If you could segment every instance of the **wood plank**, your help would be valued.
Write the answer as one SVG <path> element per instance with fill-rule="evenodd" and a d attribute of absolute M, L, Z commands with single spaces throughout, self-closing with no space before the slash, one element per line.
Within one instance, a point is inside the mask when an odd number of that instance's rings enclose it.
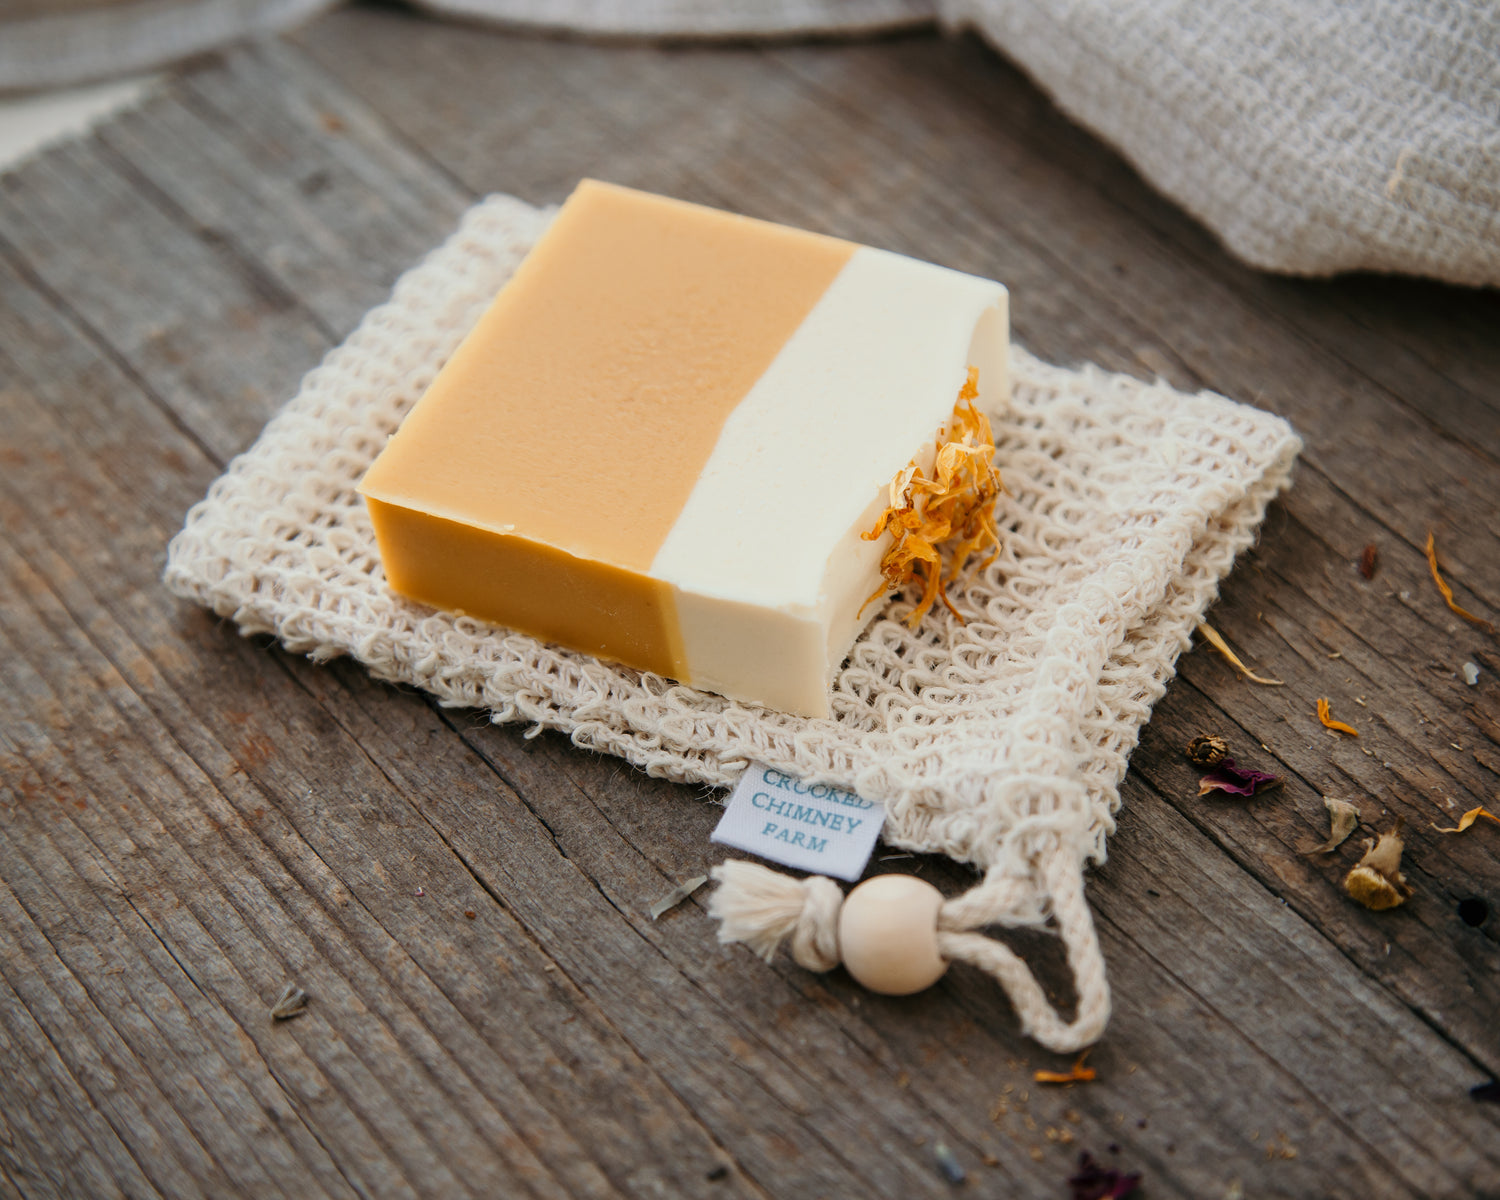
<path fill-rule="evenodd" d="M 385 298 L 399 273 L 447 236 L 474 197 L 447 178 L 419 164 L 417 156 L 373 126 L 374 116 L 319 74 L 298 68 L 296 59 L 271 42 L 259 53 L 230 56 L 209 78 L 190 75 L 166 87 L 158 103 L 124 115 L 99 134 L 99 141 L 174 220 L 230 243 L 314 314 L 332 340 L 342 340 L 369 308 Z"/>
<path fill-rule="evenodd" d="M 268 685 L 263 654 L 231 637 L 244 676 L 229 672 L 211 622 L 198 615 L 196 632 L 217 648 L 200 664 L 182 641 L 173 604 L 158 584 L 159 550 L 100 554 L 95 538 L 146 482 L 150 464 L 127 452 L 116 454 L 121 480 L 79 478 L 66 468 L 74 435 L 16 390 L 6 412 L 25 423 L 6 434 L 39 453 L 43 467 L 24 494 L 52 508 L 13 510 L 7 528 L 36 530 L 52 515 L 47 545 L 34 536 L 21 548 L 39 564 L 12 560 L 7 572 L 62 608 L 55 621 L 89 626 L 89 644 L 58 648 L 33 627 L 18 634 L 74 693 L 33 705 L 68 720 L 66 731 L 43 728 L 37 739 L 74 746 L 73 756 L 110 761 L 126 778 L 111 774 L 91 795 L 139 792 L 115 836 L 139 840 L 138 824 L 158 827 L 165 848 L 137 868 L 166 909 L 154 914 L 199 976 L 221 976 L 217 998 L 254 1038 L 268 1002 L 285 978 L 295 977 L 318 998 L 318 1007 L 261 1050 L 292 1082 L 300 1103 L 323 1102 L 317 1123 L 358 1168 L 357 1186 L 375 1193 L 518 1189 L 557 1194 L 612 1194 L 607 1171 L 628 1170 L 638 1191 L 655 1174 L 712 1169 L 714 1155 L 698 1134 L 689 1154 L 673 1143 L 672 1102 L 611 1049 L 593 1048 L 578 1021 L 576 997 L 541 988 L 553 1016 L 516 1019 L 505 976 L 494 973 L 494 922 L 505 918 L 459 863 L 437 845 L 438 864 L 414 864 L 410 810 L 377 818 L 370 795 L 384 785 L 357 748 L 347 748 L 335 789 L 327 778 L 328 714 L 316 709 L 289 730 L 282 722 L 305 696 L 275 667 Z M 265 792 L 243 777 L 287 738 L 304 748 L 305 773 L 280 782 L 327 845 L 303 845 Z M 351 887 L 367 886 L 403 920 L 421 920 L 410 902 L 428 865 L 451 889 L 425 931 L 391 938 L 375 918 L 349 913 Z M 590 1132 L 595 1154 L 609 1155 L 611 1126 L 622 1121 L 633 1152 L 603 1170 L 527 1094 L 527 1083 L 564 1095 L 561 1113 L 599 1110 Z M 94 678 L 102 678 L 167 763 L 125 762 L 146 747 L 106 756 L 101 747 L 124 734 L 118 714 L 88 754 L 86 725 L 99 719 Z M 358 1014 L 351 1046 L 330 1030 L 302 1037 L 320 1011 Z M 447 994 L 465 999 L 463 1016 L 398 947 L 403 943 L 435 958 Z M 374 854 L 335 811 L 388 828 L 396 841 Z M 475 1121 L 482 1136 L 522 1162 L 523 1176 L 505 1175 L 462 1126 Z M 158 427 L 139 440 L 171 445 L 171 427 L 137 394 L 133 420 Z M 470 1030 L 496 1037 L 495 1022 L 509 1032 L 499 1040 L 535 1077 L 525 1082 Z M 193 716 L 212 680 L 223 700 L 213 729 L 200 726 Z M 513 931 L 525 979 L 546 980 L 534 946 Z M 472 960 L 454 953 L 453 922 L 488 969 L 476 989 Z M 236 707 L 275 684 L 279 701 L 251 717 Z M 69 679 L 70 663 L 102 653 L 84 681 Z M 499 1102 L 520 1122 L 524 1146 L 493 1108 Z M 559 1182 L 541 1179 L 534 1152 L 550 1157 Z M 117 378 L 110 396 L 128 408 L 129 383 Z M 569 1088 L 553 1080 L 565 1062 L 577 1073 Z M 449 1153 L 465 1162 L 461 1183 L 444 1163 Z M 608 1042 L 608 1023 L 595 1011 L 588 1015 Z M 60 787 L 54 776 L 37 785 L 43 797 Z M 236 1186 L 261 1191 L 245 1173 L 234 1174 Z M 48 378 L 67 391 L 51 355 Z M 196 1064 L 178 1059 L 173 1065 L 192 1079 Z M 153 537 L 144 521 L 125 537 Z M 204 478 L 214 469 L 200 458 L 195 473 Z M 291 1064 L 269 1052 L 293 1050 Z M 376 1127 L 372 1144 L 360 1121 Z M 218 1129 L 215 1144 L 235 1142 Z M 555 1043 L 538 1039 L 551 1026 Z M 110 868 L 129 878 L 124 862 Z"/>
<path fill-rule="evenodd" d="M 39 806 L 60 823 L 46 831 L 26 828 L 20 840 L 27 849 L 66 836 L 69 855 L 35 884 L 69 896 L 72 909 L 107 921 L 94 888 L 67 878 L 69 862 L 99 857 L 121 896 L 138 895 L 146 925 L 193 965 L 194 979 L 215 981 L 217 1007 L 232 1001 L 239 1028 L 219 1024 L 221 1072 L 244 1055 L 243 1037 L 271 1034 L 278 1049 L 294 1051 L 279 1067 L 300 1084 L 304 1102 L 328 1085 L 299 1061 L 295 1041 L 270 1030 L 265 1007 L 286 978 L 277 958 L 235 928 L 227 939 L 247 957 L 232 964 L 202 957 L 213 945 L 214 919 L 232 924 L 242 915 L 191 861 L 150 807 L 164 802 L 198 842 L 213 829 L 192 786 L 192 764 L 175 752 L 180 780 L 133 730 L 152 723 L 113 662 L 148 668 L 151 658 L 94 601 L 59 549 L 76 548 L 139 609 L 152 605 L 171 612 L 153 584 L 162 544 L 146 513 L 127 523 L 111 518 L 134 507 L 128 497 L 150 496 L 147 479 L 155 463 L 131 450 L 150 445 L 197 457 L 156 411 L 74 337 L 72 377 L 56 326 L 44 341 L 46 374 L 33 377 L 39 397 L 7 392 L 7 445 L 26 445 L 46 466 L 29 474 L 27 495 L 50 518 L 48 537 L 7 486 L 6 530 L 33 531 L 29 544 L 8 544 L 4 616 L 17 649 L 8 666 L 6 780 L 17 779 L 25 801 L 10 810 L 22 826 L 39 818 Z M 68 467 L 78 450 L 73 431 L 87 426 L 89 373 L 114 409 L 100 426 L 126 445 L 112 457 L 138 474 L 126 492 Z M 97 941 L 122 953 L 121 978 L 128 986 L 157 974 L 141 956 L 124 953 L 128 940 L 100 935 Z M 77 1016 L 53 1033 L 53 1043 L 83 1051 L 108 1042 L 99 1028 L 76 1028 Z M 155 1045 L 152 1057 L 192 1083 L 207 1064 Z M 113 964 L 77 964 L 91 995 L 110 997 Z M 131 1101 L 145 1084 L 138 1068 L 117 1067 L 122 1099 Z M 41 304 L 10 289 L 6 313 L 42 317 Z M 135 418 L 148 429 L 134 446 L 118 410 L 134 398 Z M 379 1179 L 380 1150 L 357 1142 L 361 1169 Z M 244 891 L 237 853 L 217 871 Z M 273 1121 L 296 1120 L 297 1104 L 272 1104 Z M 181 1194 L 208 1186 L 167 1178 L 165 1191 Z M 304 1163 L 298 1176 L 309 1193 L 318 1174 L 315 1164 Z M 217 1126 L 208 1140 L 233 1148 L 239 1138 Z M 159 1119 L 171 1119 L 174 1107 L 162 1098 L 148 1108 Z M 167 1156 L 147 1142 L 141 1149 L 156 1166 Z M 28 337 L 6 340 L 12 354 L 35 343 Z M 116 659 L 105 657 L 94 640 L 102 631 Z M 67 407 L 36 408 L 52 397 L 68 397 Z M 56 412 L 70 410 L 73 420 L 59 429 Z M 233 1082 L 229 1080 L 203 1080 L 215 1092 Z M 54 572 L 50 581 L 22 555 Z M 136 588 L 118 588 L 133 571 Z M 112 1024 L 117 1014 L 107 1007 L 103 1020 Z M 209 1190 L 228 1189 L 220 1176 Z M 12 423 L 30 415 L 30 429 Z M 213 469 L 199 459 L 197 475 Z M 111 692 L 129 715 L 109 703 Z"/>
<path fill-rule="evenodd" d="M 1495 890 L 1493 850 L 1476 838 L 1414 844 L 1413 860 L 1448 855 L 1464 874 L 1425 869 L 1411 910 L 1381 918 L 1347 907 L 1325 868 L 1283 861 L 1316 824 L 1317 789 L 1353 779 L 1402 805 L 1411 782 L 1443 781 L 1457 800 L 1485 779 L 1477 759 L 1449 759 L 1409 714 L 1430 692 L 1412 655 L 1381 658 L 1381 637 L 1454 637 L 1416 589 L 1424 565 L 1406 537 L 1388 555 L 1393 598 L 1325 568 L 1387 500 L 1324 470 L 1305 478 L 1227 594 L 1225 630 L 1300 681 L 1274 694 L 1235 683 L 1217 660 L 1193 653 L 1141 748 L 1111 858 L 1091 887 L 1118 1000 L 1095 1086 L 1042 1092 L 1028 1073 L 1049 1060 L 1020 1038 L 992 983 L 961 969 L 928 995 L 896 1001 L 713 945 L 699 896 L 657 923 L 644 910 L 672 884 L 710 863 L 710 799 L 565 745 L 434 708 L 345 664 L 316 668 L 170 602 L 157 581 L 164 538 L 285 387 L 427 243 L 471 191 L 496 186 L 550 200 L 586 170 L 706 199 L 838 229 L 950 261 L 1014 264 L 1032 302 L 1032 338 L 1127 366 L 1178 345 L 1048 256 L 1058 238 L 1089 265 L 1077 222 L 1103 222 L 1112 255 L 1140 240 L 1139 269 L 1229 312 L 1193 334 L 1207 364 L 1253 339 L 1246 381 L 1292 336 L 1118 205 L 1077 201 L 1078 182 L 1117 169 L 1105 159 L 1068 165 L 955 128 L 921 126 L 936 84 L 911 85 L 883 141 L 857 104 L 868 79 L 908 69 L 917 81 L 971 50 L 919 38 L 860 48 L 805 51 L 619 49 L 530 41 L 355 10 L 319 22 L 301 41 L 336 81 L 277 43 L 202 64 L 142 110 L 0 189 L 0 392 L 6 462 L 0 588 L 5 658 L 3 873 L 25 919 L 0 907 L 8 954 L 73 1002 L 17 991 L 46 1044 L 13 1020 L 1 1027 L 35 1075 L 103 1113 L 76 1134 L 97 1159 L 70 1177 L 133 1191 L 132 1161 L 160 1192 L 946 1195 L 931 1145 L 952 1145 L 983 1194 L 1055 1194 L 1083 1145 L 1146 1166 L 1151 1195 L 1466 1195 L 1500 1179 L 1495 1114 L 1462 1093 L 1491 1060 L 1482 1015 L 1494 926 L 1458 935 L 1442 917 L 1454 887 Z M 1275 748 L 1299 776 L 1280 805 L 1204 806 L 1174 752 L 1183 729 L 1225 720 Z M 1346 745 L 1320 776 L 1324 734 L 1306 724 L 1307 669 L 1334 637 L 1389 735 L 1391 774 Z M 1273 373 L 1280 388 L 1304 370 L 1389 397 L 1416 376 L 1366 383 L 1316 344 Z M 64 1139 L 27 1135 L 3 1165 L 41 1177 L 62 1169 Z M 315 996 L 307 1016 L 273 1027 L 264 1009 L 289 977 Z M 1452 687 L 1427 706 L 1442 729 L 1481 728 Z M 843 134 L 841 158 L 788 149 L 788 131 Z M 36 1095 L 0 1090 L 0 1118 L 36 1128 Z M 1055 944 L 1036 936 L 1018 941 L 1065 995 Z M 47 204 L 99 174 L 105 196 L 55 216 Z M 969 878 L 960 867 L 902 860 L 954 891 Z M 116 240 L 152 247 L 124 252 L 112 285 L 96 270 Z M 1003 66 L 969 70 L 1037 106 Z M 1396 920 L 1396 969 L 1373 951 Z M 983 149 L 1005 169 L 976 172 L 962 156 Z M 117 1085 L 106 1091 L 88 1064 L 103 1052 Z M 1055 216 L 1002 217 L 1008 200 Z M 894 224 L 890 197 L 917 216 Z M 86 216 L 117 221 L 105 238 Z"/>
<path fill-rule="evenodd" d="M 1149 880 L 1127 874 L 1118 850 L 1094 902 L 1115 928 L 1108 947 L 1112 969 L 1119 975 L 1118 962 L 1129 961 L 1134 972 L 1161 962 L 1171 962 L 1176 978 L 1157 986 L 1179 1004 L 1184 1000 L 1183 992 L 1208 994 L 1218 1019 L 1206 1024 L 1222 1026 L 1193 1049 L 1192 1060 L 1201 1062 L 1216 1055 L 1224 1062 L 1233 1057 L 1229 1045 L 1237 1035 L 1255 1043 L 1255 1051 L 1276 1064 L 1286 1064 L 1303 1057 L 1295 1071 L 1283 1066 L 1287 1079 L 1276 1079 L 1277 1071 L 1248 1085 L 1243 1119 L 1248 1120 L 1257 1104 L 1265 1102 L 1267 1089 L 1282 1088 L 1319 1094 L 1303 1098 L 1313 1128 L 1341 1103 L 1378 1062 L 1384 1070 L 1399 1070 L 1401 1104 L 1388 1106 L 1376 1119 L 1363 1122 L 1362 1141 L 1349 1151 L 1349 1164 L 1362 1159 L 1371 1164 L 1370 1186 L 1379 1190 L 1378 1157 L 1371 1149 L 1402 1143 L 1402 1153 L 1413 1163 L 1426 1154 L 1420 1147 L 1430 1142 L 1439 1152 L 1420 1169 L 1431 1172 L 1421 1185 L 1442 1193 L 1443 1188 L 1456 1186 L 1459 1179 L 1484 1179 L 1486 1170 L 1495 1170 L 1496 1163 L 1469 1150 L 1459 1155 L 1454 1140 L 1483 1138 L 1484 1117 L 1471 1113 L 1463 1135 L 1454 1139 L 1440 1122 L 1430 1129 L 1414 1129 L 1403 1105 L 1425 1093 L 1436 1112 L 1451 1109 L 1459 1087 L 1473 1072 L 1464 1056 L 1446 1048 L 1440 1054 L 1427 1031 L 1396 1004 L 1362 996 L 1358 976 L 1338 954 L 1302 922 L 1289 920 L 1277 903 L 1220 856 L 1213 855 L 1199 838 L 1169 839 L 1166 849 L 1154 848 L 1148 861 L 1125 859 L 1135 870 L 1149 873 Z M 538 750 L 515 753 L 515 738 L 485 729 L 481 736 L 494 750 L 502 775 L 525 784 L 519 789 L 543 809 L 543 815 L 554 828 L 579 825 L 577 791 L 616 812 L 633 812 L 638 806 L 625 804 L 616 794 L 619 789 L 610 764 L 561 749 L 551 751 L 550 762 L 537 764 Z M 1144 1053 L 1157 1014 L 1138 1010 L 1135 1024 L 1115 1018 L 1123 1049 L 1141 1066 L 1136 1076 L 1124 1081 L 1116 1094 L 1138 1104 L 1135 1086 L 1153 1078 L 1164 1088 L 1196 1092 L 1188 1103 L 1226 1105 L 1221 1093 L 1221 1077 L 1203 1079 L 1195 1089 L 1169 1077 L 1174 1068 L 1161 1066 L 1188 1058 L 1179 1045 L 1175 1053 L 1154 1056 Z M 1154 906 L 1143 898 L 1148 884 L 1164 884 L 1183 897 L 1183 905 L 1202 905 L 1206 896 L 1218 894 L 1223 905 L 1245 915 L 1219 945 L 1187 944 L 1197 936 L 1196 926 L 1182 919 L 1182 912 L 1158 916 L 1159 927 L 1140 909 Z M 648 850 L 637 850 L 611 830 L 592 847 L 588 829 L 572 833 L 569 854 L 606 886 L 619 879 L 623 891 L 626 865 L 634 854 L 650 855 Z M 1331 1026 L 1349 1031 L 1361 1026 L 1367 1032 L 1351 1040 L 1380 1049 L 1364 1062 L 1350 1052 L 1342 1038 L 1327 1039 L 1325 1051 L 1319 1055 L 1304 1034 L 1315 1027 L 1326 1030 Z M 902 1057 L 911 1062 L 919 1047 L 916 1031 L 904 1028 L 908 1005 L 880 1003 L 894 1019 L 881 1037 L 902 1049 Z M 926 1085 L 919 1090 L 923 1100 L 938 1112 L 947 1107 L 940 1099 L 958 1073 L 956 1062 L 946 1062 L 922 1072 Z M 1182 1169 L 1193 1174 L 1177 1177 L 1185 1194 L 1210 1194 L 1212 1161 L 1202 1157 Z M 982 1107 L 973 1105 L 948 1114 L 958 1134 L 977 1141 L 982 1123 Z M 1304 963 L 1297 984 L 1307 994 L 1300 996 L 1283 994 L 1275 977 L 1287 960 Z M 942 1022 L 952 1019 L 950 1013 L 929 1009 L 917 1021 L 925 1038 L 942 1045 Z M 858 991 L 841 978 L 826 990 L 856 1011 L 876 1003 L 875 997 L 861 1000 Z M 993 1000 L 989 981 L 973 976 L 966 983 L 982 1011 L 991 1007 Z M 1150 832 L 1178 834 L 1185 824 L 1150 810 Z M 1193 880 L 1186 865 L 1207 859 L 1213 879 Z M 1247 946 L 1234 944 L 1246 922 L 1261 936 Z M 1165 955 L 1146 932 L 1148 926 L 1152 934 L 1171 940 L 1175 953 Z M 1387 1057 L 1387 1047 L 1410 1045 L 1409 1055 L 1396 1062 Z M 1328 1171 L 1329 1158 L 1323 1157 L 1305 1168 L 1314 1174 Z M 1320 1008 L 1342 994 L 1357 998 L 1325 1012 Z M 1246 1052 L 1246 1076 L 1257 1067 L 1256 1053 Z M 679 965 L 684 972 L 692 970 L 691 946 Z M 1276 1183 L 1295 1192 L 1301 1189 L 1278 1173 Z M 1113 1062 L 1118 1074 L 1121 1064 L 1113 1055 L 1100 1059 L 1107 1071 Z M 1188 972 L 1213 973 L 1212 986 Z M 1443 1157 L 1449 1153 L 1456 1154 L 1461 1165 L 1454 1169 Z M 1038 1109 L 1053 1109 L 1052 1121 L 1059 1121 L 1055 1108 L 1038 1098 Z M 1239 997 L 1234 1019 L 1227 1017 L 1231 998 Z M 642 906 L 641 888 L 625 894 Z M 1009 1037 L 1003 1044 L 1007 1054 L 1019 1047 Z M 1380 1014 L 1379 1029 L 1370 1023 L 1372 1008 Z M 559 789 L 555 783 L 561 774 L 572 786 Z M 1298 959 L 1286 954 L 1290 947 L 1302 951 Z M 974 1075 L 970 1087 L 980 1086 L 981 1075 Z M 1250 978 L 1255 971 L 1266 977 L 1262 982 Z M 1119 928 L 1128 928 L 1129 947 Z M 1223 1121 L 1217 1121 L 1214 1130 L 1222 1134 Z M 1231 962 L 1237 977 L 1228 978 Z M 1194 1134 L 1210 1135 L 1206 1129 Z"/>
<path fill-rule="evenodd" d="M 160 1194 L 148 1180 L 135 1156 L 143 1147 L 128 1131 L 123 1137 L 110 1118 L 120 1119 L 120 1111 L 97 1108 L 76 1076 L 71 1073 L 54 1043 L 7 978 L 4 1001 L 0 1006 L 0 1041 L 9 1095 L 0 1116 L 4 1122 L 3 1167 L 11 1194 L 50 1196 L 147 1196 Z M 132 1124 L 142 1118 L 138 1111 L 127 1114 Z M 12 911 L 13 896 L 6 909 Z"/>
<path fill-rule="evenodd" d="M 112 331 L 108 352 L 117 367 L 128 361 L 153 374 L 158 402 L 195 441 L 221 463 L 244 447 L 328 345 L 329 339 L 294 298 L 226 242 L 205 230 L 184 239 L 171 214 L 163 212 L 122 173 L 117 159 L 93 141 L 68 143 L 0 178 L 0 203 L 12 265 L 71 314 L 77 327 L 89 334 L 102 327 Z M 180 282 L 206 275 L 216 280 L 215 289 L 189 296 Z M 228 421 L 214 416 L 212 399 L 232 395 Z"/>

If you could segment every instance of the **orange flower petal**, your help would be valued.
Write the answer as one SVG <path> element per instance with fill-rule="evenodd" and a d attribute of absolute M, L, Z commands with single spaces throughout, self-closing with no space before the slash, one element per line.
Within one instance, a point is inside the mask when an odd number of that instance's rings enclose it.
<path fill-rule="evenodd" d="M 1439 571 L 1435 546 L 1435 534 L 1429 529 L 1425 549 L 1432 576 L 1436 585 L 1442 594 L 1450 610 L 1467 620 L 1484 628 L 1493 635 L 1495 628 L 1492 623 L 1467 611 L 1455 602 L 1452 589 L 1442 577 Z"/>
<path fill-rule="evenodd" d="M 1500 824 L 1500 817 L 1482 807 L 1476 807 L 1463 814 L 1456 826 L 1448 828 L 1431 825 L 1435 830 L 1441 833 L 1462 833 L 1472 826 L 1479 818 L 1483 817 Z"/>
<path fill-rule="evenodd" d="M 1330 714 L 1330 701 L 1326 698 L 1319 698 L 1316 703 L 1318 719 L 1327 728 L 1356 737 L 1360 737 L 1358 731 L 1346 723 L 1333 719 Z"/>
<path fill-rule="evenodd" d="M 947 582 L 954 580 L 972 555 L 992 545 L 996 548 L 983 565 L 991 563 L 998 552 L 998 533 L 992 517 L 994 502 L 1004 485 L 994 464 L 994 446 L 989 420 L 971 404 L 977 396 L 978 369 L 971 367 L 954 409 L 947 440 L 936 442 L 932 477 L 928 477 L 914 461 L 897 474 L 890 484 L 890 503 L 863 538 L 871 541 L 890 531 L 893 542 L 881 561 L 883 585 L 865 601 L 865 606 L 888 591 L 920 578 L 924 584 L 921 599 L 906 621 L 913 629 L 939 600 L 957 619 L 964 620 L 947 597 L 939 545 L 957 538 Z"/>
<path fill-rule="evenodd" d="M 1045 1070 L 1034 1071 L 1034 1081 L 1041 1083 L 1051 1083 L 1062 1084 L 1094 1081 L 1097 1077 L 1097 1070 L 1083 1065 L 1089 1051 L 1085 1051 L 1068 1072 L 1057 1072 Z"/>

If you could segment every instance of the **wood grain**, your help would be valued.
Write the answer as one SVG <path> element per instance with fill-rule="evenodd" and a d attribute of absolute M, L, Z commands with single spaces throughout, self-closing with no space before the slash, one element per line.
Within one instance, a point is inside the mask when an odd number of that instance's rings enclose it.
<path fill-rule="evenodd" d="M 846 45 L 651 48 L 534 39 L 359 8 L 182 70 L 142 107 L 0 179 L 0 983 L 0 1181 L 12 1195 L 940 1196 L 933 1145 L 951 1146 L 977 1195 L 1060 1195 L 1080 1147 L 1146 1171 L 1148 1196 L 1500 1197 L 1500 1112 L 1465 1093 L 1499 1068 L 1497 919 L 1460 921 L 1459 899 L 1500 900 L 1500 842 L 1485 828 L 1454 838 L 1428 828 L 1493 797 L 1500 766 L 1500 656 L 1492 639 L 1442 608 L 1420 550 L 1431 525 L 1463 604 L 1499 612 L 1496 295 L 1393 279 L 1280 280 L 1248 272 L 978 42 L 922 36 Z M 960 969 L 927 994 L 898 1001 L 714 945 L 701 894 L 653 923 L 649 904 L 713 862 L 714 797 L 372 682 L 352 664 L 310 665 L 171 600 L 158 583 L 166 542 L 188 508 L 314 364 L 483 191 L 553 203 L 588 173 L 899 249 L 1011 282 L 1018 335 L 1034 352 L 1212 388 L 1289 415 L 1308 441 L 1305 467 L 1211 618 L 1281 689 L 1254 688 L 1209 651 L 1190 652 L 1136 751 L 1110 859 L 1090 883 L 1117 1004 L 1093 1085 L 1043 1090 L 1029 1071 L 1058 1064 L 1021 1038 L 992 983 Z M 1406 816 L 1413 901 L 1389 915 L 1355 908 L 1338 889 L 1358 845 L 1323 860 L 1299 852 L 1325 834 L 1324 794 L 1359 801 L 1367 833 Z M 1224 731 L 1243 756 L 1289 776 L 1283 791 L 1249 803 L 1200 802 L 1179 745 L 1202 730 Z M 1064 1001 L 1069 990 L 1053 940 L 1017 939 Z M 312 995 L 306 1015 L 276 1024 L 267 1009 L 289 980 Z M 945 861 L 889 860 L 957 891 L 969 876 Z M 1363 736 L 1337 741 L 1311 715 L 1320 695 Z M 1371 540 L 1383 564 L 1368 583 L 1354 565 Z"/>

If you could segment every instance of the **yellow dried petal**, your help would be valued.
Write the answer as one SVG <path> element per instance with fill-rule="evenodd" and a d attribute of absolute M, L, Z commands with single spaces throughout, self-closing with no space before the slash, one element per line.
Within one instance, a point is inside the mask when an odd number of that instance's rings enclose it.
<path fill-rule="evenodd" d="M 1094 1068 L 1085 1066 L 1085 1061 L 1090 1051 L 1085 1050 L 1066 1073 L 1047 1070 L 1035 1070 L 1033 1077 L 1035 1082 L 1053 1084 L 1065 1084 L 1094 1081 L 1097 1077 L 1097 1072 Z"/>
<path fill-rule="evenodd" d="M 1496 631 L 1492 623 L 1467 611 L 1456 603 L 1451 586 L 1442 578 L 1439 570 L 1433 530 L 1429 530 L 1425 547 L 1426 555 L 1434 581 L 1444 598 L 1450 610 L 1467 620 L 1482 627 L 1492 634 Z"/>
<path fill-rule="evenodd" d="M 1330 797 L 1323 800 L 1329 813 L 1331 826 L 1330 837 L 1322 844 L 1307 849 L 1302 852 L 1309 855 L 1332 853 L 1347 839 L 1357 826 L 1359 821 L 1359 811 L 1356 805 L 1347 801 Z"/>
<path fill-rule="evenodd" d="M 923 595 L 906 622 L 913 629 L 939 599 L 962 622 L 946 593 L 939 545 L 956 539 L 948 581 L 954 580 L 973 554 L 993 544 L 998 554 L 998 534 L 992 516 L 994 503 L 1003 485 L 993 461 L 995 451 L 989 420 L 971 404 L 977 396 L 978 368 L 970 367 L 948 428 L 935 445 L 934 466 L 930 479 L 913 461 L 890 482 L 890 505 L 880 514 L 873 528 L 860 536 L 871 541 L 889 530 L 894 540 L 880 563 L 884 585 L 865 601 L 865 606 L 889 590 L 922 578 Z"/>
<path fill-rule="evenodd" d="M 918 473 L 918 469 L 914 461 L 895 476 L 890 485 L 889 491 L 892 508 L 904 508 L 910 506 L 910 492 L 913 479 Z"/>
<path fill-rule="evenodd" d="M 1474 824 L 1479 818 L 1483 817 L 1500 824 L 1500 816 L 1497 816 L 1481 806 L 1470 810 L 1463 815 L 1456 826 L 1448 828 L 1436 826 L 1433 822 L 1432 826 L 1437 832 L 1452 834 L 1464 832 Z"/>
<path fill-rule="evenodd" d="M 1261 677 L 1251 671 L 1230 648 L 1221 635 L 1205 622 L 1198 622 L 1197 631 L 1207 640 L 1235 667 L 1242 673 L 1244 677 L 1255 683 L 1270 686 L 1284 686 L 1281 681 Z"/>

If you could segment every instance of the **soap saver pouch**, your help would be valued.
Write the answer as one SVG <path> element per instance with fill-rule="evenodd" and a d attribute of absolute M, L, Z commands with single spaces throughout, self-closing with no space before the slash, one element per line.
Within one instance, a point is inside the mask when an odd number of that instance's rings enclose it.
<path fill-rule="evenodd" d="M 892 598 L 856 643 L 833 683 L 830 718 L 802 718 L 738 702 L 397 597 L 385 585 L 368 515 L 354 488 L 364 471 L 554 215 L 500 194 L 475 205 L 446 243 L 399 280 L 391 296 L 305 378 L 298 393 L 192 509 L 170 546 L 164 580 L 172 591 L 318 662 L 348 654 L 377 678 L 424 689 L 444 705 L 487 710 L 493 720 L 564 732 L 575 743 L 676 781 L 730 787 L 752 762 L 853 791 L 886 807 L 885 842 L 908 851 L 941 853 L 978 869 L 980 881 L 940 909 L 938 943 L 943 956 L 970 961 L 1000 982 L 1027 1033 L 1054 1051 L 1078 1050 L 1103 1034 L 1110 1006 L 1105 969 L 1084 891 L 1084 866 L 1104 861 L 1130 749 L 1236 555 L 1251 544 L 1271 498 L 1287 485 L 1300 443 L 1285 420 L 1209 393 L 1193 395 L 1093 368 L 1062 370 L 1013 347 L 1011 407 L 991 415 L 1005 491 L 996 505 L 1001 551 L 987 567 L 969 567 L 948 591 L 956 613 L 937 605 L 909 630 L 915 587 Z M 818 877 L 782 885 L 793 904 L 761 951 L 789 933 L 796 960 L 821 971 L 836 964 L 837 885 Z M 1021 957 L 984 927 L 1053 928 L 1063 941 L 1078 1000 L 1071 1020 L 1058 1013 Z"/>

